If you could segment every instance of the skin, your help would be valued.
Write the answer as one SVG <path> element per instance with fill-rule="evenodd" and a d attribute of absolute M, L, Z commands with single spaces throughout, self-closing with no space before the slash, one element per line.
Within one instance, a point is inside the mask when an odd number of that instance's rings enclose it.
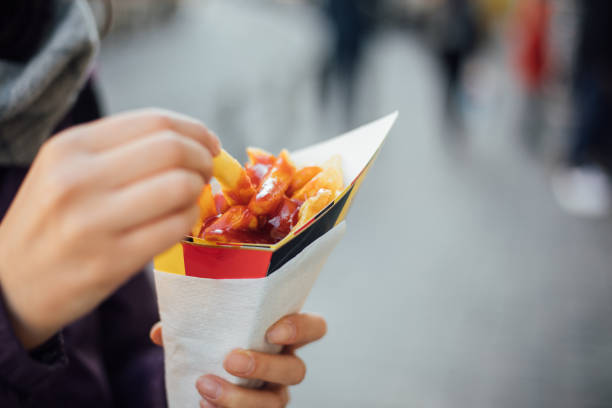
<path fill-rule="evenodd" d="M 239 387 L 219 377 L 212 375 L 204 375 L 196 380 L 196 387 L 202 398 L 200 404 L 201 408 L 219 407 L 228 408 L 240 407 L 249 408 L 268 408 L 285 407 L 289 401 L 288 386 L 299 384 L 304 378 L 306 371 L 306 367 L 303 361 L 295 355 L 295 351 L 299 348 L 323 337 L 327 331 L 325 321 L 322 317 L 311 314 L 293 314 L 281 319 L 268 329 L 266 339 L 269 343 L 285 346 L 281 354 L 275 355 L 248 350 L 236 349 L 229 353 L 224 360 L 224 367 L 228 373 L 242 378 L 263 380 L 267 384 L 261 389 L 256 390 Z M 163 345 L 161 324 L 157 323 L 151 330 L 151 340 L 159 346 Z"/>
<path fill-rule="evenodd" d="M 0 281 L 15 332 L 25 347 L 29 349 L 41 344 L 62 328 L 89 312 L 133 275 L 156 254 L 176 243 L 198 218 L 197 197 L 212 173 L 212 157 L 220 152 L 219 140 L 203 125 L 192 119 L 169 112 L 150 110 L 123 114 L 66 130 L 43 145 L 19 191 L 0 226 Z"/>
<path fill-rule="evenodd" d="M 15 333 L 26 349 L 37 347 L 63 328 L 91 311 L 138 271 L 154 256 L 179 241 L 199 217 L 198 196 L 212 175 L 212 158 L 221 152 L 219 140 L 198 121 L 175 113 L 158 110 L 145 110 L 122 114 L 69 129 L 55 136 L 42 146 L 28 174 L 0 226 L 0 284 Z M 326 332 L 325 320 L 315 315 L 302 314 L 284 317 L 266 333 L 269 342 L 286 346 L 282 355 L 269 355 L 253 351 L 235 350 L 225 358 L 225 369 L 238 377 L 261 379 L 269 384 L 261 390 L 244 389 L 212 375 L 203 375 L 195 384 L 202 397 L 201 407 L 283 407 L 289 400 L 287 386 L 300 383 L 305 376 L 305 365 L 294 353 L 297 348 L 321 338 Z M 151 331 L 151 338 L 158 345 L 162 344 L 161 325 L 156 324 Z"/>

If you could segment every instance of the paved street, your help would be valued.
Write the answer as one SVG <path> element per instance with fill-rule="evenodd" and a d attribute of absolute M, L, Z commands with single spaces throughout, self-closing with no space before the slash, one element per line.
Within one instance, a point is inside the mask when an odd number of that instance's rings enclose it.
<path fill-rule="evenodd" d="M 307 380 L 292 391 L 293 407 L 483 407 L 600 407 L 612 405 L 612 227 L 609 221 L 587 221 L 569 217 L 556 207 L 550 188 L 551 162 L 525 153 L 515 129 L 517 98 L 513 85 L 495 65 L 484 70 L 474 92 L 479 95 L 478 103 L 469 105 L 466 144 L 449 143 L 439 123 L 436 68 L 418 41 L 407 33 L 390 30 L 377 34 L 366 56 L 357 104 L 357 117 L 362 123 L 398 109 L 401 115 L 348 215 L 348 235 L 332 255 L 304 308 L 324 314 L 330 329 L 325 340 L 300 352 L 308 364 Z M 137 33 L 117 33 L 107 41 L 100 59 L 99 73 L 110 112 L 156 104 L 204 119 L 221 137 L 227 149 L 242 159 L 246 144 L 273 150 L 299 148 L 346 130 L 337 99 L 322 113 L 319 107 L 316 77 L 327 47 L 325 28 L 315 10 L 296 5 L 240 0 L 207 1 L 187 3 L 172 19 Z"/>

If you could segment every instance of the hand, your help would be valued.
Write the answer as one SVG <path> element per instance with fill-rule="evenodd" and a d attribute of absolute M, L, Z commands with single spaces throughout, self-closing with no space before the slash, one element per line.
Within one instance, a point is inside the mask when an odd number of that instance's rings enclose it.
<path fill-rule="evenodd" d="M 225 357 L 224 367 L 228 373 L 241 378 L 262 380 L 266 382 L 264 388 L 255 390 L 243 388 L 213 375 L 204 375 L 197 380 L 196 386 L 203 399 L 199 402 L 202 408 L 218 407 L 229 408 L 239 407 L 244 408 L 273 408 L 286 406 L 289 401 L 289 394 L 287 386 L 299 384 L 304 378 L 306 371 L 305 363 L 295 355 L 295 350 L 305 345 L 320 339 L 326 334 L 326 324 L 324 318 L 311 314 L 294 314 L 282 318 L 268 329 L 266 336 L 267 341 L 272 344 L 284 345 L 283 353 L 276 355 L 241 349 L 234 350 Z M 162 342 L 161 324 L 157 323 L 151 330 L 151 338 L 154 343 L 161 346 Z"/>
<path fill-rule="evenodd" d="M 154 256 L 180 239 L 198 218 L 197 198 L 203 186 L 212 175 L 212 157 L 220 152 L 219 140 L 197 121 L 168 112 L 150 110 L 124 114 L 69 129 L 46 142 L 41 149 L 18 193 L 0 226 L 0 282 L 15 332 L 26 348 L 31 348 L 43 342 L 63 327 L 89 312 Z"/>

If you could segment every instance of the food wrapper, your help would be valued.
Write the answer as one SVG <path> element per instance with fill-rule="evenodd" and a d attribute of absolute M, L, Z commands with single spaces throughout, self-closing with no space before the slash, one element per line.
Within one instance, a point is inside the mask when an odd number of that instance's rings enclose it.
<path fill-rule="evenodd" d="M 278 353 L 281 347 L 268 344 L 265 340 L 265 333 L 270 326 L 284 315 L 299 312 L 327 258 L 345 232 L 345 216 L 358 189 L 377 156 L 385 138 L 397 118 L 397 112 L 337 137 L 290 154 L 297 166 L 318 165 L 335 155 L 341 156 L 345 188 L 331 203 L 310 221 L 274 245 L 242 244 L 214 244 L 195 238 L 187 238 L 155 258 L 154 271 L 161 320 L 165 355 L 165 377 L 169 408 L 198 407 L 200 397 L 195 387 L 196 379 L 204 374 L 215 374 L 237 384 L 250 387 L 259 387 L 260 383 L 231 376 L 222 368 L 223 359 L 234 348 L 250 349 L 270 353 Z"/>

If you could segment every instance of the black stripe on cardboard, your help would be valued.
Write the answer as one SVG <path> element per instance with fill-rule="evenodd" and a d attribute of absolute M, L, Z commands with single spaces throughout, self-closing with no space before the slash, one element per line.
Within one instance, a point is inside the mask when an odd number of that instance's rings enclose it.
<path fill-rule="evenodd" d="M 348 198 L 351 194 L 354 184 L 349 191 L 330 209 L 313 222 L 312 224 L 286 244 L 275 251 L 272 255 L 268 272 L 268 276 L 277 270 L 307 247 L 309 245 L 317 239 L 333 228 L 347 202 Z"/>

